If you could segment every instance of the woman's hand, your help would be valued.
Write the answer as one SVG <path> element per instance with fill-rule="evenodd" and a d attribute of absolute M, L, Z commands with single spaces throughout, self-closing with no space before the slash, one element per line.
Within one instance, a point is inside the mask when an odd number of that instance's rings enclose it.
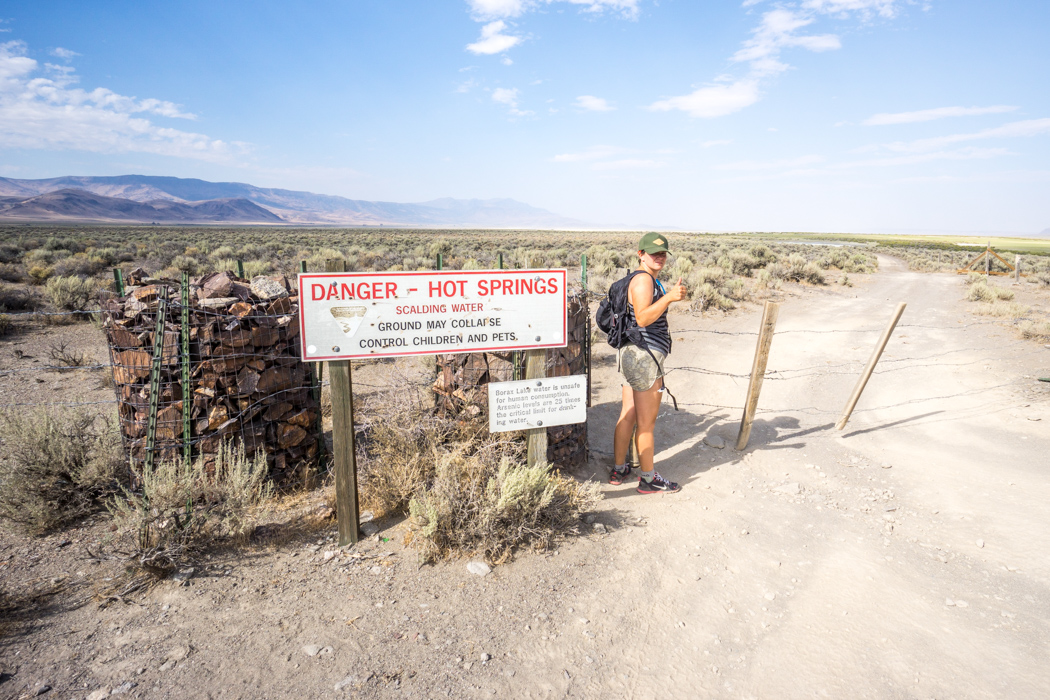
<path fill-rule="evenodd" d="M 680 277 L 675 285 L 673 285 L 666 295 L 671 303 L 681 301 L 687 298 L 687 289 L 682 283 L 682 278 Z"/>

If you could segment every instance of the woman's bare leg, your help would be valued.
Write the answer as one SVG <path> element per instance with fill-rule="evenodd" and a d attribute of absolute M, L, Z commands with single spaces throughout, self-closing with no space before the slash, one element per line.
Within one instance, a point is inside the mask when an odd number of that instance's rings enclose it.
<path fill-rule="evenodd" d="M 633 404 L 638 428 L 636 439 L 643 475 L 652 477 L 654 466 L 654 430 L 662 396 L 662 378 L 658 378 L 650 389 L 643 392 L 633 391 Z"/>
<path fill-rule="evenodd" d="M 614 436 L 614 465 L 622 465 L 626 463 L 627 453 L 636 422 L 634 398 L 635 392 L 628 386 L 623 386 L 622 391 L 622 404 L 621 413 L 616 425 Z"/>

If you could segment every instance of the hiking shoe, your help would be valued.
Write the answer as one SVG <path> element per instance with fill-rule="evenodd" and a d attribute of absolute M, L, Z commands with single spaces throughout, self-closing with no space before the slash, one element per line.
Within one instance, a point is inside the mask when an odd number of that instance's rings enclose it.
<path fill-rule="evenodd" d="M 629 479 L 631 474 L 631 467 L 625 464 L 625 468 L 621 471 L 614 467 L 610 470 L 609 484 L 613 485 L 620 485 Z"/>
<path fill-rule="evenodd" d="M 647 482 L 640 477 L 637 489 L 638 493 L 644 494 L 665 493 L 673 493 L 681 490 L 680 485 L 674 482 L 669 481 L 663 478 L 659 473 L 655 473 L 652 482 Z"/>

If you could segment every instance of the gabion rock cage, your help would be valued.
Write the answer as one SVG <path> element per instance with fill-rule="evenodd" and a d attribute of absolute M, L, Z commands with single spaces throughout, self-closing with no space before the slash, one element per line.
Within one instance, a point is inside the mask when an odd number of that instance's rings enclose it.
<path fill-rule="evenodd" d="M 286 278 L 256 277 L 250 283 L 229 272 L 213 273 L 194 281 L 150 280 L 140 271 L 131 272 L 124 296 L 103 300 L 102 305 L 118 405 L 121 434 L 134 469 L 152 461 L 190 459 L 203 455 L 208 470 L 223 441 L 241 442 L 249 456 L 264 451 L 273 481 L 279 485 L 298 484 L 316 467 L 324 447 L 320 415 L 320 390 L 312 368 L 300 362 L 297 338 L 300 330 L 298 298 Z"/>
<path fill-rule="evenodd" d="M 488 386 L 490 382 L 510 381 L 525 378 L 524 352 L 448 354 L 437 356 L 437 377 L 432 388 L 436 395 L 436 409 L 447 415 L 472 420 L 488 420 Z M 590 318 L 586 292 L 581 292 L 568 296 L 568 342 L 566 347 L 546 350 L 546 373 L 548 377 L 588 374 L 590 358 Z M 553 466 L 565 469 L 579 465 L 587 460 L 587 423 L 547 428 L 548 442 L 547 462 Z M 588 393 L 590 388 L 588 375 Z"/>

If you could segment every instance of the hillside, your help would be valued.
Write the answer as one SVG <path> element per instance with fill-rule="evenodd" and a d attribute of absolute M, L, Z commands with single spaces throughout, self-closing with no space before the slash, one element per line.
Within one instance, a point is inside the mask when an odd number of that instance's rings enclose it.
<path fill-rule="evenodd" d="M 280 217 L 244 198 L 215 199 L 192 203 L 185 203 L 162 199 L 140 202 L 129 199 L 101 195 L 78 189 L 62 189 L 57 191 L 21 198 L 10 196 L 0 197 L 0 219 L 23 221 L 151 222 L 166 223 L 284 223 Z"/>
<path fill-rule="evenodd" d="M 198 203 L 217 200 L 245 200 L 279 217 L 274 223 L 346 225 L 468 226 L 540 228 L 585 228 L 585 223 L 510 199 L 464 200 L 445 198 L 419 203 L 405 203 L 359 200 L 300 191 L 258 187 L 243 183 L 218 183 L 195 179 L 132 175 L 108 177 L 73 176 L 36 180 L 0 178 L 0 205 L 7 198 L 23 199 L 65 190 L 78 190 L 95 195 L 157 205 L 158 200 L 179 203 Z M 147 218 L 119 220 L 154 221 L 150 214 L 141 212 Z M 0 211 L 0 217 L 12 218 L 8 211 Z M 241 218 L 230 218 L 229 222 L 246 222 Z"/>

